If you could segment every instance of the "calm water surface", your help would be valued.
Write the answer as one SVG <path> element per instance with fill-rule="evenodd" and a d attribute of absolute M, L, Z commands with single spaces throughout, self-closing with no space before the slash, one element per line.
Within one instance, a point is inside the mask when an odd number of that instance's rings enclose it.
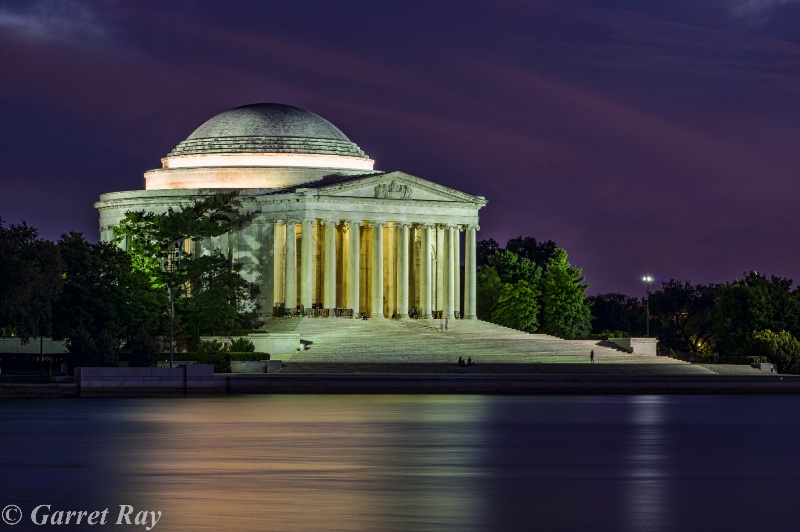
<path fill-rule="evenodd" d="M 121 504 L 139 511 L 162 511 L 155 531 L 412 531 L 441 530 L 636 531 L 793 530 L 800 527 L 797 511 L 800 483 L 800 398 L 789 396 L 375 396 L 260 396 L 196 398 L 74 399 L 0 399 L 0 509 L 14 503 L 22 509 L 23 521 L 13 528 L 0 521 L 0 530 L 145 530 L 145 525 L 115 525 Z M 109 510 L 106 526 L 34 526 L 29 514 L 40 503 L 57 510 Z"/>

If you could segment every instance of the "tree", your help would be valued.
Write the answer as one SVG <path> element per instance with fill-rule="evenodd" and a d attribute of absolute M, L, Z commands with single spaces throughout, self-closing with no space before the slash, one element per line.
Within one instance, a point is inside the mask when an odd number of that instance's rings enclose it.
<path fill-rule="evenodd" d="M 613 332 L 618 331 L 632 335 L 636 332 L 645 330 L 645 314 L 641 311 L 642 303 L 640 299 L 619 293 L 607 293 L 587 297 L 592 311 L 592 331 L 599 334 L 605 331 Z"/>
<path fill-rule="evenodd" d="M 667 346 L 680 351 L 701 352 L 713 352 L 715 345 L 713 322 L 713 312 L 720 286 L 716 284 L 693 284 L 688 281 L 682 282 L 673 279 L 662 284 L 662 288 L 650 295 L 650 312 L 657 322 L 661 331 L 660 340 Z"/>
<path fill-rule="evenodd" d="M 485 266 L 489 265 L 489 259 L 496 251 L 500 250 L 498 242 L 490 238 L 491 239 L 478 241 L 476 245 L 476 260 L 477 268 L 479 269 Z"/>
<path fill-rule="evenodd" d="M 81 233 L 71 232 L 62 236 L 57 245 L 64 262 L 63 289 L 54 305 L 53 320 L 53 336 L 58 339 L 66 339 L 70 355 L 70 365 L 101 366 L 116 365 L 120 350 L 128 341 L 146 330 L 151 334 L 163 329 L 167 310 L 166 297 L 162 290 L 153 289 L 148 275 L 132 268 L 131 257 L 111 243 L 92 244 L 86 241 Z"/>
<path fill-rule="evenodd" d="M 486 266 L 477 271 L 476 286 L 476 312 L 478 319 L 485 321 L 491 321 L 497 307 L 499 294 L 503 284 L 496 270 L 490 266 Z"/>
<path fill-rule="evenodd" d="M 519 237 L 507 241 L 506 250 L 514 253 L 519 257 L 529 260 L 544 270 L 546 270 L 549 261 L 555 254 L 557 247 L 553 241 L 549 240 L 545 242 L 537 242 L 536 238 L 530 236 L 526 237 L 519 236 Z"/>
<path fill-rule="evenodd" d="M 506 283 L 501 286 L 495 307 L 491 317 L 492 322 L 503 326 L 528 332 L 533 332 L 537 330 L 538 326 L 539 305 L 538 301 L 539 295 L 537 288 L 524 280 L 519 280 L 515 283 Z"/>
<path fill-rule="evenodd" d="M 585 295 L 588 285 L 583 284 L 582 270 L 571 266 L 567 261 L 567 254 L 565 250 L 557 248 L 554 255 L 550 260 L 542 281 L 542 328 L 549 333 L 568 338 L 573 338 L 589 333 L 591 326 L 591 314 L 590 307 Z"/>
<path fill-rule="evenodd" d="M 198 240 L 222 235 L 230 231 L 233 224 L 231 216 L 234 201 L 238 196 L 237 192 L 214 194 L 176 211 L 170 207 L 166 213 L 159 214 L 143 211 L 129 211 L 117 227 L 112 228 L 117 242 L 126 242 L 126 248 L 131 258 L 134 268 L 148 273 L 155 285 L 165 286 L 168 281 L 169 274 L 163 271 L 161 261 L 167 249 L 177 241 L 189 239 Z M 187 266 L 182 277 L 178 279 L 178 283 L 190 280 L 185 274 L 193 269 Z M 195 259 L 190 255 L 184 258 L 190 262 Z"/>
<path fill-rule="evenodd" d="M 495 269 L 503 283 L 515 283 L 521 280 L 528 282 L 532 286 L 538 286 L 542 273 L 542 269 L 530 260 L 525 258 L 521 258 L 514 253 L 507 250 L 497 250 L 489 259 L 490 265 Z"/>
<path fill-rule="evenodd" d="M 178 302 L 176 311 L 180 324 L 190 336 L 193 344 L 197 343 L 201 335 L 216 334 L 232 334 L 234 330 L 244 327 L 248 317 L 247 306 L 252 298 L 246 283 L 235 269 L 231 268 L 227 259 L 218 254 L 199 258 L 193 265 L 199 270 L 191 275 L 191 297 L 181 297 Z M 179 287 L 178 293 L 182 294 L 186 287 Z"/>
<path fill-rule="evenodd" d="M 0 328 L 5 329 L 26 342 L 32 337 L 51 334 L 52 305 L 60 292 L 62 284 L 62 261 L 58 250 L 53 243 L 38 238 L 38 231 L 24 222 L 17 225 L 11 224 L 6 228 L 0 218 Z"/>
<path fill-rule="evenodd" d="M 717 345 L 721 352 L 732 354 L 740 354 L 747 338 L 755 331 L 771 330 L 776 331 L 784 330 L 795 337 L 800 336 L 800 295 L 791 289 L 792 280 L 773 276 L 769 277 L 755 272 L 750 272 L 742 279 L 736 280 L 721 287 L 714 309 L 714 331 L 718 338 Z"/>
<path fill-rule="evenodd" d="M 773 363 L 777 364 L 779 370 L 783 373 L 791 373 L 796 374 L 800 373 L 800 342 L 788 332 L 784 330 L 777 333 L 767 329 L 760 331 L 755 331 L 747 340 L 744 347 L 744 353 L 755 356 L 766 356 Z"/>
<path fill-rule="evenodd" d="M 229 233 L 235 221 L 231 213 L 235 210 L 233 205 L 238 196 L 236 192 L 215 194 L 176 211 L 171 208 L 165 213 L 158 214 L 141 211 L 128 212 L 114 232 L 118 240 L 128 241 L 128 251 L 136 268 L 147 273 L 155 286 L 162 287 L 172 282 L 175 296 L 178 325 L 196 344 L 201 334 L 227 334 L 244 325 L 253 325 L 257 299 L 228 257 L 218 252 L 196 256 L 185 252 L 179 266 L 171 274 L 164 272 L 160 261 L 168 248 L 176 243 L 189 239 L 196 241 Z"/>

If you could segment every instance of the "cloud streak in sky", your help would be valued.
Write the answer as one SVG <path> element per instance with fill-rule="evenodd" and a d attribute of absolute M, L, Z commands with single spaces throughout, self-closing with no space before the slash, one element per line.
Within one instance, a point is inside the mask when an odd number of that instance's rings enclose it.
<path fill-rule="evenodd" d="M 19 4 L 17 10 L 9 7 L 0 8 L 0 27 L 10 33 L 20 35 L 31 40 L 49 42 L 56 41 L 76 44 L 105 39 L 110 35 L 110 27 L 98 17 L 95 11 L 84 4 L 67 0 L 38 0 Z"/>
<path fill-rule="evenodd" d="M 730 15 L 736 18 L 743 19 L 748 19 L 757 24 L 765 22 L 778 9 L 784 6 L 792 4 L 800 4 L 800 0 L 736 0 L 733 4 L 729 11 Z"/>

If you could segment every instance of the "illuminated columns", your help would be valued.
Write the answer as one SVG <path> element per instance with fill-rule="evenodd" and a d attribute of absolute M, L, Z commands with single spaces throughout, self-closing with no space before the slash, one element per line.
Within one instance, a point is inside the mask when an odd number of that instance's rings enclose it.
<path fill-rule="evenodd" d="M 465 298 L 464 307 L 465 319 L 476 319 L 476 231 L 480 228 L 475 225 L 469 225 L 466 230 L 465 253 Z"/>
<path fill-rule="evenodd" d="M 353 311 L 356 318 L 361 313 L 359 300 L 360 296 L 359 289 L 360 267 L 360 229 L 361 222 L 357 220 L 351 220 L 345 224 L 348 228 L 349 242 L 348 249 L 349 253 L 348 270 L 348 305 Z"/>
<path fill-rule="evenodd" d="M 272 240 L 273 250 L 272 258 L 273 306 L 280 301 L 286 301 L 283 292 L 284 286 L 282 274 L 284 274 L 284 263 L 285 257 L 283 251 L 283 245 L 284 227 L 283 220 L 277 219 L 273 221 L 273 231 Z M 265 271 L 266 276 L 269 271 Z"/>
<path fill-rule="evenodd" d="M 294 309 L 297 305 L 296 268 L 296 222 L 292 220 L 288 220 L 286 226 L 285 263 L 285 309 Z"/>
<path fill-rule="evenodd" d="M 455 272 L 454 243 L 457 233 L 456 227 L 449 225 L 445 229 L 445 248 L 444 259 L 445 263 L 444 274 L 444 288 L 445 292 L 444 303 L 444 318 L 454 319 L 455 294 L 454 286 L 455 280 Z"/>
<path fill-rule="evenodd" d="M 455 226 L 454 231 L 454 312 L 461 313 L 461 288 L 460 249 L 460 238 L 461 226 Z"/>
<path fill-rule="evenodd" d="M 433 283 L 432 268 L 431 231 L 433 226 L 430 224 L 422 224 L 422 235 L 421 282 L 421 317 L 427 319 L 432 318 L 432 281 Z"/>
<path fill-rule="evenodd" d="M 302 222 L 301 245 L 301 267 L 300 305 L 307 309 L 312 308 L 312 273 L 313 255 L 312 251 L 313 241 L 313 234 L 312 230 L 313 224 L 313 220 L 305 218 Z"/>
<path fill-rule="evenodd" d="M 336 308 L 336 245 L 335 241 L 336 231 L 336 220 L 329 219 L 322 222 L 325 228 L 325 240 L 324 284 L 323 307 L 329 309 Z"/>
<path fill-rule="evenodd" d="M 386 222 L 372 222 L 373 233 L 372 246 L 372 261 L 371 308 L 372 318 L 383 318 L 383 228 Z"/>
<path fill-rule="evenodd" d="M 404 318 L 408 317 L 409 261 L 408 253 L 409 245 L 409 223 L 399 223 L 398 228 L 399 235 L 398 254 L 397 283 L 397 313 L 400 318 Z"/>

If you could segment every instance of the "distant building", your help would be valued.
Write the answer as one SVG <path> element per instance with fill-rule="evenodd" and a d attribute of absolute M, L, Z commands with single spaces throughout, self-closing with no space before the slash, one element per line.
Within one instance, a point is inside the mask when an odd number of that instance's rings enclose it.
<path fill-rule="evenodd" d="M 145 190 L 107 193 L 94 205 L 100 216 L 100 237 L 104 242 L 113 240 L 112 228 L 130 211 L 142 210 L 161 213 L 224 189 L 240 190 L 240 213 L 250 220 L 226 235 L 200 242 L 187 242 L 187 247 L 195 254 L 218 250 L 242 266 L 242 274 L 258 293 L 264 317 L 289 309 L 349 309 L 376 318 L 396 316 L 406 317 L 413 306 L 426 319 L 437 311 L 451 318 L 463 308 L 464 318 L 475 319 L 476 235 L 479 209 L 486 204 L 486 200 L 398 171 L 386 172 L 373 169 L 374 161 L 332 124 L 312 112 L 283 104 L 253 104 L 225 111 L 205 122 L 161 160 L 163 167 L 145 172 Z M 462 232 L 465 261 L 462 299 L 459 261 Z"/>

